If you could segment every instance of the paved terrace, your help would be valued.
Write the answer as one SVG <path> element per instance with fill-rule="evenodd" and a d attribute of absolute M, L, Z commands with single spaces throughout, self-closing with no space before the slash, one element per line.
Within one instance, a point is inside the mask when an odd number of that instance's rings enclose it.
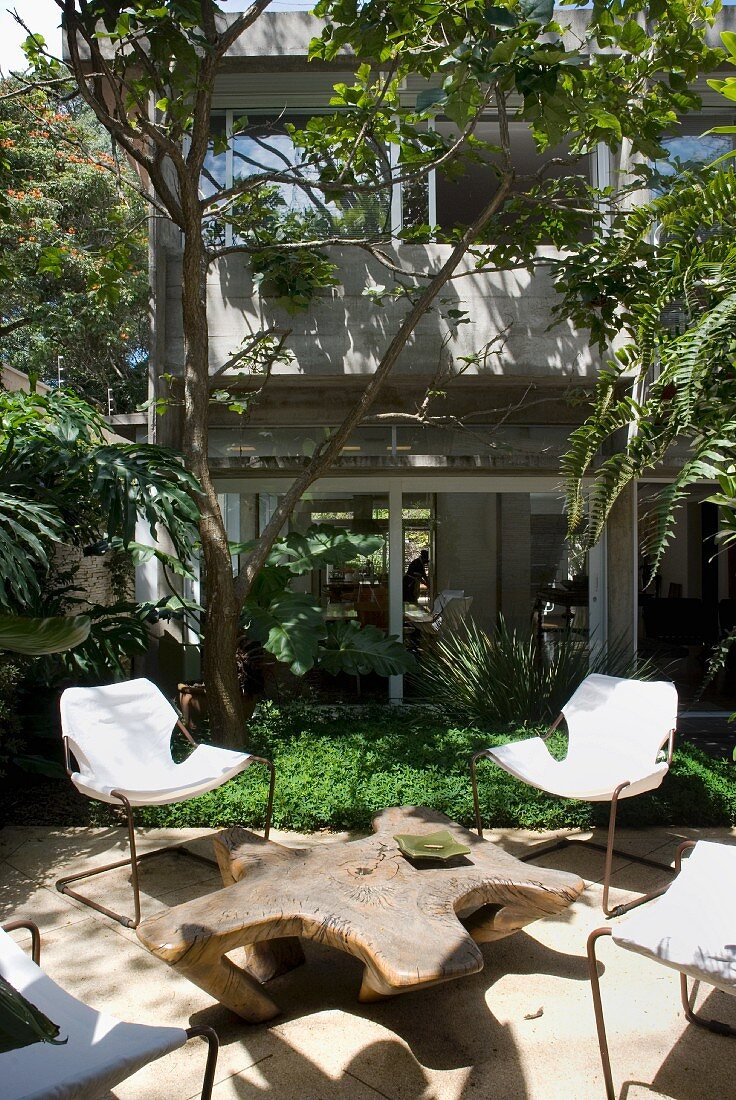
<path fill-rule="evenodd" d="M 482 947 L 486 968 L 478 975 L 376 1005 L 357 1004 L 361 968 L 354 959 L 307 942 L 307 965 L 269 983 L 275 999 L 286 1007 L 285 1015 L 268 1025 L 247 1025 L 145 951 L 131 932 L 56 892 L 53 883 L 63 873 L 121 856 L 122 830 L 7 827 L 0 834 L 0 919 L 29 916 L 41 926 L 43 968 L 71 993 L 126 1020 L 172 1025 L 207 1024 L 217 1029 L 221 1044 L 215 1100 L 501 1100 L 593 1100 L 604 1097 L 585 958 L 588 931 L 604 923 L 600 911 L 602 854 L 574 846 L 545 857 L 546 864 L 581 874 L 590 885 L 580 900 L 560 918 L 534 923 L 525 932 Z M 680 1008 L 677 975 L 603 941 L 598 950 L 605 969 L 602 984 L 617 1095 L 624 1100 L 665 1097 L 687 1100 L 733 1095 L 733 1041 L 687 1025 Z M 122 1083 L 107 1099 L 197 1098 L 205 1059 L 205 1044 L 192 1043 Z M 142 865 L 143 916 L 218 888 L 219 874 L 202 864 L 170 854 Z M 668 862 L 681 838 L 702 837 L 736 840 L 736 830 L 620 830 L 620 848 Z M 667 881 L 667 874 L 621 859 L 614 864 L 612 900 L 618 903 Z M 205 854 L 210 855 L 209 830 L 149 830 L 141 833 L 140 851 L 188 838 Z M 123 870 L 84 885 L 106 890 L 108 904 L 121 909 L 129 904 L 129 887 Z M 707 1002 L 707 1012 L 736 1026 L 736 999 L 705 989 L 697 1005 Z M 517 855 L 550 838 L 512 830 L 486 834 Z M 329 844 L 334 834 L 306 838 L 274 832 L 273 839 L 290 844 Z"/>

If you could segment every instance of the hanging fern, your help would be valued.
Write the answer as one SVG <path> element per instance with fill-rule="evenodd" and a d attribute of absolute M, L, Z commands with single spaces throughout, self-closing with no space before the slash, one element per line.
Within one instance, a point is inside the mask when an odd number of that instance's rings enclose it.
<path fill-rule="evenodd" d="M 560 286 L 565 297 L 557 312 L 589 325 L 593 334 L 610 342 L 627 332 L 631 340 L 599 376 L 590 415 L 571 435 L 569 448 L 562 461 L 570 530 L 591 545 L 599 538 L 612 507 L 627 484 L 664 465 L 673 443 L 687 444 L 691 453 L 672 482 L 657 495 L 641 548 L 656 569 L 674 533 L 675 514 L 694 484 L 714 480 L 720 489 L 710 498 L 727 511 L 721 542 L 736 540 L 736 171 L 714 167 L 682 175 L 667 193 L 618 217 L 600 253 L 592 245 L 586 259 L 598 265 L 583 274 L 588 286 L 600 284 L 600 301 L 616 287 L 624 288 L 616 317 L 607 330 L 581 275 Z M 684 332 L 671 335 L 662 318 L 675 302 L 683 314 Z"/>

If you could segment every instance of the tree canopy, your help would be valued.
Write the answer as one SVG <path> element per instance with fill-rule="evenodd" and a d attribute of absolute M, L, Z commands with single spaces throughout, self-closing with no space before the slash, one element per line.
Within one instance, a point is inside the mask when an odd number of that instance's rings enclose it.
<path fill-rule="evenodd" d="M 248 119 L 234 119 L 231 133 L 212 133 L 214 83 L 233 44 L 246 37 L 270 4 L 257 0 L 244 12 L 226 19 L 212 0 L 169 0 L 163 3 L 56 0 L 66 20 L 69 69 L 83 99 L 148 182 L 153 209 L 182 232 L 182 280 L 184 453 L 202 488 L 200 528 L 207 589 L 205 675 L 225 735 L 234 741 L 241 737 L 234 655 L 240 613 L 289 515 L 308 487 L 338 459 L 353 429 L 377 407 L 383 386 L 427 314 L 440 318 L 440 340 L 451 340 L 464 312 L 444 308 L 442 290 L 470 264 L 476 274 L 536 267 L 545 244 L 576 254 L 580 241 L 614 212 L 620 191 L 582 180 L 578 163 L 601 143 L 616 154 L 626 149 L 627 186 L 636 187 L 635 165 L 659 153 L 661 133 L 700 101 L 689 87 L 700 70 L 714 67 L 719 55 L 705 43 L 705 33 L 720 7 L 718 0 L 596 0 L 570 28 L 551 0 L 512 0 L 491 6 L 484 0 L 432 0 L 418 5 L 402 0 L 320 0 L 315 12 L 325 20 L 324 31 L 310 46 L 312 60 L 331 66 L 349 54 L 356 64 L 352 77 L 334 85 L 330 108 L 285 129 L 297 155 L 254 164 L 232 182 L 219 176 L 212 163 L 248 128 Z M 282 497 L 258 541 L 242 555 L 238 577 L 232 577 L 230 548 L 208 462 L 208 420 L 212 389 L 205 274 L 214 263 L 236 254 L 293 306 L 307 307 L 316 288 L 332 285 L 356 248 L 366 250 L 387 269 L 389 289 L 366 286 L 381 344 L 375 369 L 341 424 L 328 432 Z M 434 168 L 462 177 L 465 165 L 486 163 L 492 180 L 478 210 L 443 233 L 421 221 L 405 227 L 406 239 L 441 242 L 418 271 L 404 265 L 382 243 L 360 197 L 390 194 L 393 187 L 421 187 Z M 285 333 L 268 326 L 261 334 L 246 333 L 242 348 L 214 370 L 218 384 L 241 369 L 266 374 L 284 350 Z M 539 168 L 523 173 L 515 161 L 511 122 L 518 120 L 540 154 Z M 38 41 L 28 45 L 40 79 L 53 81 L 61 71 Z M 476 135 L 479 120 L 489 111 L 497 121 L 498 138 L 487 142 Z M 305 199 L 284 217 L 283 188 L 293 189 Z M 387 296 L 400 303 L 399 315 L 388 327 L 382 311 Z M 405 94 L 409 85 L 422 89 L 414 100 Z"/>
<path fill-rule="evenodd" d="M 31 90 L 18 81 L 9 80 L 0 85 L 0 352 L 3 362 L 45 382 L 56 384 L 59 355 L 63 357 L 63 382 L 107 411 L 109 386 L 113 390 L 115 412 L 131 412 L 147 395 L 148 326 L 147 213 L 143 199 L 123 182 L 130 170 L 111 155 L 109 136 L 78 98 L 50 99 L 44 90 Z"/>

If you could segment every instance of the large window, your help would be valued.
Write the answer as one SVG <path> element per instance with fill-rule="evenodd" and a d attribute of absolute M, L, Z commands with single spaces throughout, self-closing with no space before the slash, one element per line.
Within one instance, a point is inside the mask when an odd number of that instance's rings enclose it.
<path fill-rule="evenodd" d="M 734 120 L 731 112 L 714 113 L 689 115 L 682 118 L 675 132 L 665 136 L 661 144 L 667 151 L 667 157 L 656 161 L 653 166 L 654 172 L 652 188 L 655 195 L 666 192 L 669 182 L 684 172 L 698 169 L 711 164 L 734 150 L 734 135 L 707 132 L 715 127 L 731 124 Z"/>
<path fill-rule="evenodd" d="M 288 127 L 305 128 L 312 114 L 288 112 L 276 113 L 223 111 L 213 114 L 211 128 L 213 137 L 205 164 L 202 183 L 203 194 L 210 195 L 223 188 L 230 188 L 240 180 L 265 173 L 287 176 L 268 185 L 266 203 L 281 217 L 294 216 L 295 230 L 313 238 L 355 237 L 380 239 L 390 234 L 391 196 L 389 192 L 347 193 L 343 198 L 327 201 L 316 183 L 317 172 L 294 143 Z M 233 237 L 228 228 L 224 234 L 230 243 Z"/>
<path fill-rule="evenodd" d="M 326 201 L 320 189 L 309 185 L 318 175 L 295 146 L 287 127 L 304 128 L 314 113 L 298 112 L 236 111 L 217 111 L 212 118 L 212 140 L 203 175 L 202 190 L 207 196 L 257 173 L 276 172 L 294 177 L 294 183 L 284 179 L 272 185 L 271 202 L 284 214 L 296 214 L 314 237 L 368 237 L 380 239 L 422 226 L 449 232 L 457 226 L 469 224 L 493 195 L 498 181 L 491 163 L 499 158 L 491 153 L 478 153 L 475 160 L 463 163 L 456 171 L 430 172 L 424 177 L 380 192 L 349 194 L 339 201 Z M 538 170 L 547 158 L 564 156 L 567 150 L 562 146 L 541 157 L 525 122 L 511 122 L 511 132 L 514 166 L 520 178 Z M 590 157 L 581 157 L 573 169 L 568 165 L 556 165 L 545 174 L 549 178 L 574 172 L 588 183 L 590 179 Z M 498 146 L 498 121 L 483 118 L 474 133 L 482 141 Z M 442 119 L 432 125 L 450 140 L 457 131 L 455 125 Z M 224 234 L 231 244 L 232 234 L 227 230 Z M 395 152 L 392 146 L 387 155 L 392 158 Z"/>
<path fill-rule="evenodd" d="M 480 214 L 498 188 L 498 176 L 492 165 L 500 165 L 500 154 L 487 150 L 478 153 L 475 161 L 463 166 L 462 172 L 437 173 L 436 188 L 436 217 L 438 226 L 443 230 L 449 231 L 462 224 L 468 224 Z M 546 180 L 563 176 L 576 175 L 588 184 L 591 179 L 591 158 L 585 155 L 577 159 L 571 158 L 567 147 L 563 144 L 540 155 L 526 121 L 511 121 L 510 126 L 510 139 L 513 167 L 519 180 L 533 175 L 548 161 L 564 157 L 569 163 L 551 164 L 544 174 Z M 475 137 L 498 150 L 500 140 L 499 123 L 494 119 L 483 119 L 475 129 Z M 456 131 L 454 125 L 448 122 L 438 121 L 437 130 L 450 139 Z M 516 184 L 520 191 L 526 190 L 526 182 Z"/>

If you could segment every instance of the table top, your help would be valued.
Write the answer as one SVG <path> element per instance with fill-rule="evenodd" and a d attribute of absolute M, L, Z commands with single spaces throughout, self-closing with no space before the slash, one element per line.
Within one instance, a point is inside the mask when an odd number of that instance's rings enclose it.
<path fill-rule="evenodd" d="M 582 607 L 589 605 L 589 595 L 587 585 L 567 588 L 552 585 L 543 587 L 538 591 L 537 597 L 562 606 L 573 607 L 577 606 Z"/>
<path fill-rule="evenodd" d="M 477 944 L 509 935 L 535 919 L 561 912 L 578 897 L 586 885 L 578 876 L 520 862 L 497 845 L 476 836 L 441 813 L 425 807 L 401 807 L 381 811 L 373 821 L 374 835 L 360 840 L 324 844 L 306 849 L 291 849 L 263 839 L 241 828 L 228 829 L 214 839 L 223 877 L 234 884 L 150 918 L 137 927 L 138 938 L 157 956 L 182 970 L 207 989 L 202 973 L 233 948 L 270 939 L 299 936 L 323 942 L 360 958 L 365 964 L 362 999 L 370 1000 L 478 972 L 484 964 Z M 471 852 L 441 865 L 436 861 L 411 862 L 402 855 L 394 836 L 398 833 L 427 833 L 445 829 Z"/>

